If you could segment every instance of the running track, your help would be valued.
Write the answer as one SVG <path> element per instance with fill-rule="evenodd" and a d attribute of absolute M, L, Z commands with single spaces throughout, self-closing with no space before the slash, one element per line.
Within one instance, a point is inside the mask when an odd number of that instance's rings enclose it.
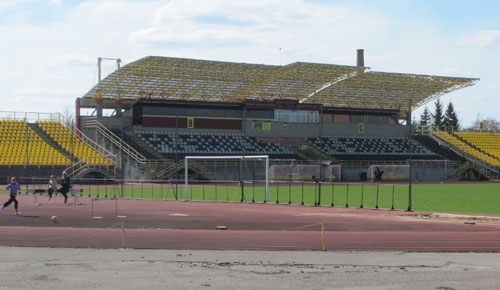
<path fill-rule="evenodd" d="M 33 205 L 33 196 L 19 196 L 21 216 L 15 216 L 12 204 L 0 214 L 0 246 L 70 247 L 101 248 L 122 248 L 124 244 L 128 248 L 167 249 L 257 250 L 323 250 L 321 222 L 325 229 L 326 251 L 354 250 L 421 251 L 459 251 L 500 252 L 500 223 L 464 223 L 464 221 L 434 220 L 417 217 L 423 213 L 367 209 L 354 209 L 270 204 L 231 203 L 136 200 L 100 200 L 92 202 L 91 198 L 79 198 L 77 205 L 71 198 L 69 204 L 63 204 L 61 198 L 47 202 L 47 197 L 38 197 L 41 206 Z M 51 221 L 52 215 L 58 216 L 58 224 Z M 217 230 L 217 226 L 225 226 L 228 230 Z"/>

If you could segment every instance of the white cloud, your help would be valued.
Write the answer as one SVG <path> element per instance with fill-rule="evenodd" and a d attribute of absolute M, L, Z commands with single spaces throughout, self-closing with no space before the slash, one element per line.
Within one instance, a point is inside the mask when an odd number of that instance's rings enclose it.
<path fill-rule="evenodd" d="M 78 54 L 63 54 L 65 55 L 54 57 L 56 58 L 49 59 L 46 63 L 47 68 L 54 69 L 54 68 L 71 67 L 84 67 L 95 66 L 96 62 L 95 58 L 86 55 Z"/>
<path fill-rule="evenodd" d="M 30 87 L 26 88 L 23 88 L 15 89 L 11 92 L 17 95 L 29 97 L 27 96 L 39 96 L 50 95 L 54 97 L 59 96 L 57 97 L 62 97 L 64 96 L 76 92 L 73 90 L 52 88 L 50 87 Z"/>
<path fill-rule="evenodd" d="M 474 46 L 482 48 L 496 45 L 496 44 L 500 43 L 500 30 L 482 30 L 470 35 L 464 36 L 460 39 L 459 44 L 469 46 Z"/>
<path fill-rule="evenodd" d="M 34 3 L 39 2 L 36 0 L 1 0 L 0 3 L 0 11 L 1 11 L 14 8 L 24 4 Z"/>
<path fill-rule="evenodd" d="M 220 0 L 211 1 L 193 0 L 180 1 L 176 0 L 167 3 L 156 11 L 153 23 L 148 27 L 134 31 L 130 37 L 131 42 L 142 47 L 154 48 L 196 45 L 202 51 L 216 46 L 219 51 L 239 45 L 246 45 L 253 52 L 245 55 L 245 61 L 252 61 L 250 56 L 259 53 L 255 48 L 268 51 L 272 49 L 276 51 L 282 46 L 284 53 L 300 54 L 313 56 L 317 62 L 320 58 L 336 56 L 334 50 L 351 46 L 352 41 L 362 43 L 373 41 L 384 35 L 388 24 L 384 16 L 369 10 L 357 9 L 348 9 L 339 5 L 323 4 L 314 4 L 298 0 L 290 1 L 273 0 L 269 1 L 242 1 Z M 354 64 L 354 56 L 351 63 Z"/>
<path fill-rule="evenodd" d="M 478 85 L 444 96 L 452 100 L 457 111 L 473 118 L 480 112 L 485 115 L 498 114 L 498 107 L 479 105 L 474 97 L 481 96 L 485 102 L 498 104 L 499 89 L 494 85 L 500 77 L 498 52 L 499 30 L 485 30 L 461 37 L 459 47 L 451 34 L 440 32 L 435 24 L 413 19 L 403 20 L 386 13 L 376 5 L 357 5 L 326 1 L 312 2 L 304 0 L 263 0 L 245 1 L 223 0 L 158 0 L 150 1 L 128 0 L 87 0 L 70 9 L 53 9 L 53 13 L 67 13 L 33 26 L 21 17 L 6 19 L 0 27 L 0 55 L 9 57 L 0 57 L 0 95 L 3 110 L 22 111 L 63 111 L 65 107 L 73 107 L 75 98 L 82 96 L 97 83 L 96 57 L 122 58 L 124 65 L 145 56 L 152 55 L 267 64 L 285 64 L 297 61 L 355 65 L 356 48 L 365 48 L 365 62 L 372 70 L 472 77 L 482 76 Z M 67 4 L 62 0 L 0 0 L 0 11 L 34 3 Z M 115 62 L 104 62 L 103 76 L 115 69 Z"/>

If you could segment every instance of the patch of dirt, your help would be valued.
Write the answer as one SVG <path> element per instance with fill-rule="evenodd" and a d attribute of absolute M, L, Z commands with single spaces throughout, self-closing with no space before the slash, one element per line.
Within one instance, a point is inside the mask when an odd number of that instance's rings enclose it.
<path fill-rule="evenodd" d="M 413 217 L 424 219 L 448 220 L 462 221 L 467 222 L 473 222 L 494 223 L 500 223 L 500 216 L 490 216 L 468 215 L 461 214 L 439 213 L 433 213 L 431 214 L 422 214 L 410 215 Z"/>

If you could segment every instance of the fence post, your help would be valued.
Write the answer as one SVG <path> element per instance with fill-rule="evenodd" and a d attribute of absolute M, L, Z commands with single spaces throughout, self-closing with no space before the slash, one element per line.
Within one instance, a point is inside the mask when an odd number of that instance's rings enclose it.
<path fill-rule="evenodd" d="M 304 205 L 304 182 L 302 182 L 302 198 L 301 205 Z"/>
<path fill-rule="evenodd" d="M 290 180 L 288 185 L 289 193 L 289 198 L 288 203 L 290 206 L 291 202 L 291 182 Z"/>
<path fill-rule="evenodd" d="M 349 184 L 347 184 L 346 191 L 346 203 L 345 207 L 347 208 L 349 207 L 348 203 L 349 195 Z"/>
<path fill-rule="evenodd" d="M 252 203 L 255 203 L 255 181 L 252 181 Z"/>
<path fill-rule="evenodd" d="M 217 180 L 215 183 L 215 201 L 218 201 L 218 193 L 217 184 Z"/>
<path fill-rule="evenodd" d="M 332 187 L 331 202 L 331 207 L 334 207 L 334 193 L 335 187 L 333 183 L 332 182 Z"/>
<path fill-rule="evenodd" d="M 279 187 L 280 189 L 279 183 L 276 183 L 277 188 L 276 193 L 276 204 L 279 204 Z"/>
<path fill-rule="evenodd" d="M 362 184 L 361 200 L 360 208 L 363 208 L 363 204 L 364 192 L 364 184 Z"/>
<path fill-rule="evenodd" d="M 392 198 L 392 205 L 391 210 L 394 210 L 394 194 L 395 186 L 393 183 Z"/>
<path fill-rule="evenodd" d="M 96 184 L 94 176 L 92 180 L 93 182 L 93 183 L 96 187 L 97 192 L 96 197 L 99 197 L 99 186 L 97 185 Z"/>

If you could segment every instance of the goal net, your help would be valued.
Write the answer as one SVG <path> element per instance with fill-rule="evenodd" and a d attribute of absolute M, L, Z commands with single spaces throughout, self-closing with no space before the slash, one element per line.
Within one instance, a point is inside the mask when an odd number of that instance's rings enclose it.
<path fill-rule="evenodd" d="M 372 181 L 404 181 L 409 180 L 409 165 L 371 165 L 367 170 L 367 178 Z"/>
<path fill-rule="evenodd" d="M 269 173 L 271 180 L 292 181 L 313 181 L 317 180 L 336 181 L 340 180 L 341 169 L 341 165 L 331 165 L 324 167 L 320 170 L 320 165 L 298 165 L 294 164 L 292 165 L 274 165 L 270 166 Z"/>
<path fill-rule="evenodd" d="M 194 184 L 213 184 L 216 188 L 218 184 L 236 184 L 233 188 L 241 187 L 241 201 L 245 198 L 244 193 L 245 189 L 244 187 L 246 183 L 252 183 L 253 186 L 256 183 L 264 184 L 265 196 L 265 203 L 269 198 L 269 155 L 246 155 L 244 156 L 186 156 L 184 165 L 185 171 L 184 177 L 185 189 L 185 198 L 188 199 L 190 187 Z"/>

